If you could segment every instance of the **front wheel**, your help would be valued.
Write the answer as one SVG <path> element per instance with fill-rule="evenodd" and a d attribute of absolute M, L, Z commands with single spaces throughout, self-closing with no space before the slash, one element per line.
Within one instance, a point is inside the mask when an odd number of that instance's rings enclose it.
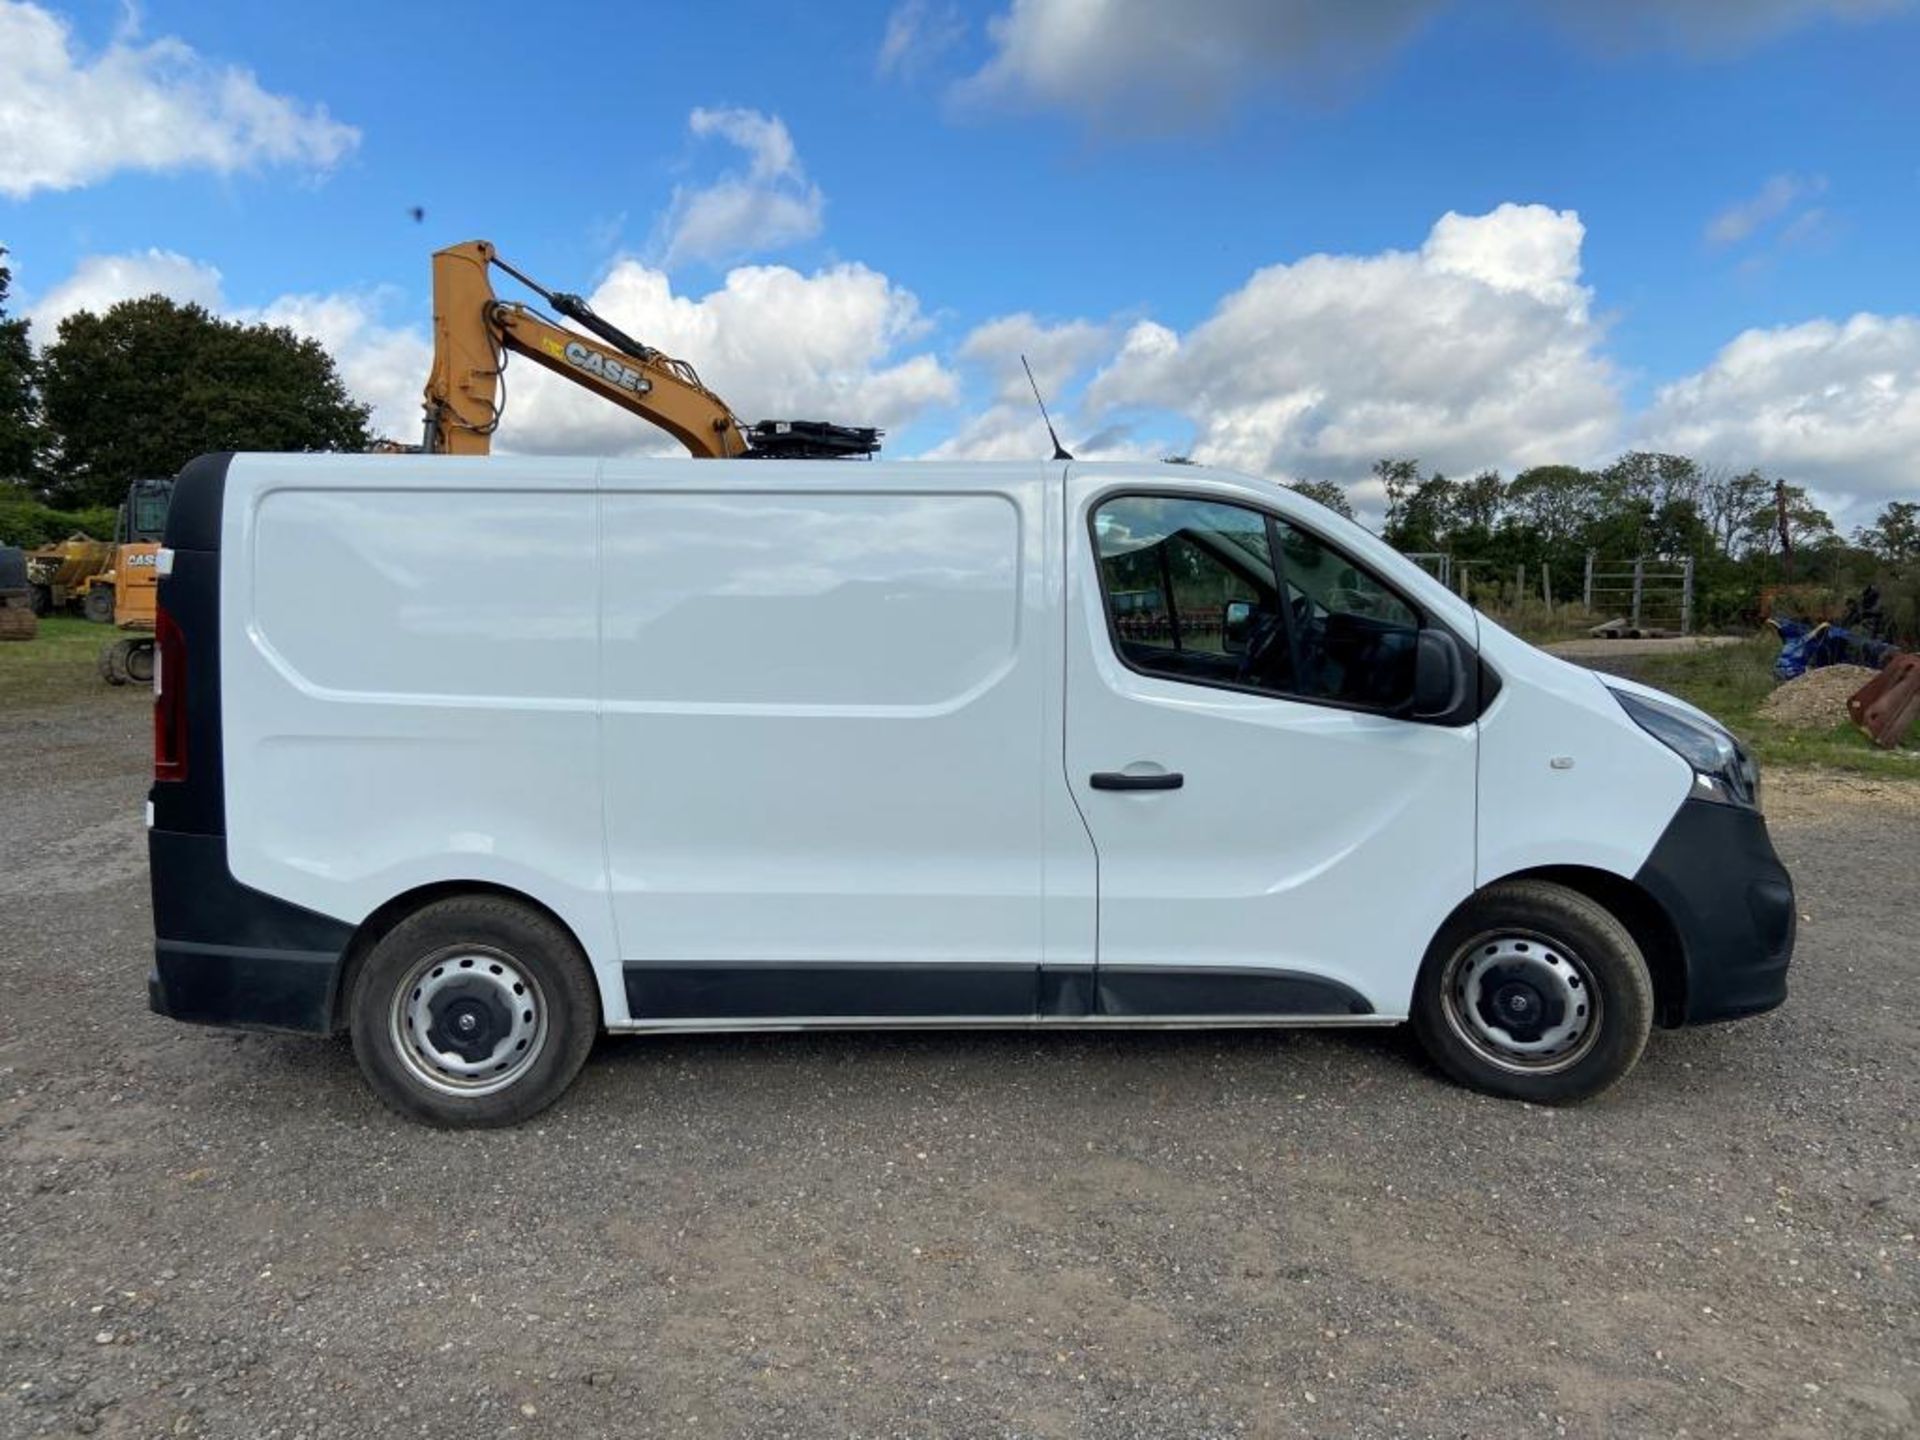
<path fill-rule="evenodd" d="M 388 1105 L 413 1118 L 445 1127 L 488 1127 L 517 1124 L 551 1105 L 569 1086 L 586 1058 L 598 1029 L 599 1005 L 588 963 L 570 935 L 548 916 L 518 902 L 495 896 L 462 896 L 430 904 L 398 924 L 374 946 L 355 977 L 348 1005 L 353 1048 L 365 1075 Z"/>
<path fill-rule="evenodd" d="M 1636 942 L 1616 918 L 1592 899 L 1560 885 L 1538 880 L 1513 880 L 1493 884 L 1463 907 L 1434 939 L 1416 985 L 1412 1021 L 1423 1045 L 1440 1068 L 1465 1085 L 1497 1095 L 1543 1103 L 1565 1103 L 1593 1097 L 1623 1078 L 1637 1062 L 1651 1031 L 1654 1003 L 1648 968 Z"/>

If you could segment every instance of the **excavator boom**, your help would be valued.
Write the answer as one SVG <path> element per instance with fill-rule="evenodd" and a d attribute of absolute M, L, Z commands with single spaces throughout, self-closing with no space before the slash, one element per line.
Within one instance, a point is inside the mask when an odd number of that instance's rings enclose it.
<path fill-rule="evenodd" d="M 487 454 L 504 409 L 508 352 L 521 355 L 671 433 L 695 458 L 867 456 L 877 449 L 880 431 L 814 422 L 762 422 L 746 427 L 688 364 L 645 345 L 598 316 L 580 296 L 547 290 L 499 258 L 489 241 L 472 241 L 437 251 L 433 256 L 434 358 L 425 393 L 426 428 L 424 448 L 431 453 Z M 533 291 L 557 311 L 591 332 L 584 334 L 545 317 L 526 304 L 497 299 L 489 270 L 497 267 Z"/>

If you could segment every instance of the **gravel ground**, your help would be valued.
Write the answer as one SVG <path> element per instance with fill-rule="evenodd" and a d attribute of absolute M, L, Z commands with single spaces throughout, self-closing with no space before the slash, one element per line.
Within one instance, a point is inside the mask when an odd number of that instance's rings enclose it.
<path fill-rule="evenodd" d="M 1445 1085 L 1394 1034 L 842 1035 L 607 1041 L 562 1106 L 519 1132 L 445 1135 L 401 1124 L 372 1101 L 342 1043 L 225 1034 L 171 1024 L 145 1011 L 149 935 L 140 826 L 146 711 L 137 694 L 0 718 L 0 1436 L 648 1435 L 809 1436 L 1813 1436 L 1914 1434 L 1920 1403 L 1919 941 L 1911 902 L 1920 813 L 1905 789 L 1771 777 L 1780 834 L 1808 918 L 1789 1006 L 1742 1024 L 1656 1036 L 1634 1078 L 1598 1103 L 1561 1112 L 1487 1100 Z"/>

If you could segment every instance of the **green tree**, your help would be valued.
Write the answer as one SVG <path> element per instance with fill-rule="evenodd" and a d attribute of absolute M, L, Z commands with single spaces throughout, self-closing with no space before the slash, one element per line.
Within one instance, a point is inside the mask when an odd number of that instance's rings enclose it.
<path fill-rule="evenodd" d="M 1598 494 L 1598 479 L 1592 472 L 1568 465 L 1542 465 L 1520 472 L 1506 489 L 1506 512 L 1511 523 L 1531 532 L 1543 546 L 1554 547 L 1576 544 L 1593 518 Z"/>
<path fill-rule="evenodd" d="M 171 475 L 197 454 L 225 450 L 284 451 L 358 451 L 369 445 L 368 408 L 351 399 L 324 347 L 283 327 L 244 325 L 214 317 L 201 307 L 154 296 L 118 303 L 102 316 L 84 312 L 67 317 L 42 360 L 41 391 L 60 476 L 53 492 L 67 503 L 110 503 L 134 478 Z"/>
<path fill-rule="evenodd" d="M 1301 480 L 1291 484 L 1290 488 L 1297 493 L 1330 509 L 1350 520 L 1356 517 L 1343 487 L 1333 482 L 1317 480 Z"/>
<path fill-rule="evenodd" d="M 1737 552 L 1744 524 L 1770 492 L 1770 485 L 1756 469 L 1735 473 L 1729 468 L 1716 468 L 1705 473 L 1699 503 L 1701 513 L 1721 554 L 1731 557 Z"/>
<path fill-rule="evenodd" d="M 1380 459 L 1372 466 L 1372 474 L 1382 485 L 1386 502 L 1384 528 L 1390 532 L 1399 527 L 1404 506 L 1419 488 L 1421 483 L 1418 460 L 1413 459 Z"/>
<path fill-rule="evenodd" d="M 1814 503 L 1804 487 L 1790 484 L 1783 487 L 1788 535 L 1795 550 L 1820 547 L 1832 543 L 1837 537 L 1830 517 Z M 1749 551 L 1764 556 L 1774 555 L 1780 550 L 1780 500 L 1770 496 L 1766 502 L 1749 514 L 1743 527 L 1743 538 Z"/>
<path fill-rule="evenodd" d="M 37 391 L 37 366 L 29 337 L 29 323 L 23 319 L 9 319 L 5 309 L 10 287 L 10 269 L 3 263 L 7 251 L 0 246 L 0 481 L 26 482 L 35 476 L 43 441 Z"/>
<path fill-rule="evenodd" d="M 1920 559 L 1920 503 L 1905 501 L 1892 501 L 1884 508 L 1872 526 L 1861 529 L 1856 536 L 1857 543 L 1869 550 L 1879 559 L 1893 565 L 1904 565 Z"/>
<path fill-rule="evenodd" d="M 1508 488 L 1499 472 L 1491 469 L 1481 472 L 1468 480 L 1458 483 L 1455 493 L 1455 522 L 1457 527 L 1490 535 L 1498 525 L 1504 513 Z"/>

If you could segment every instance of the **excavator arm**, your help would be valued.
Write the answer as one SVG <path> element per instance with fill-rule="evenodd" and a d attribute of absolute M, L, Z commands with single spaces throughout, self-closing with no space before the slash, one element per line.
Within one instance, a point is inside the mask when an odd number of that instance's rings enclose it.
<path fill-rule="evenodd" d="M 701 382 L 692 366 L 637 341 L 597 315 L 580 296 L 548 291 L 500 259 L 489 241 L 472 241 L 437 251 L 433 256 L 434 356 L 425 392 L 425 448 L 429 453 L 487 454 L 504 409 L 504 376 L 509 352 L 521 355 L 672 434 L 696 458 L 851 456 L 872 454 L 881 432 L 813 422 L 766 422 L 744 427 L 727 404 Z M 586 328 L 587 335 L 545 317 L 526 304 L 497 299 L 489 271 L 497 267 L 536 293 L 560 314 Z"/>

